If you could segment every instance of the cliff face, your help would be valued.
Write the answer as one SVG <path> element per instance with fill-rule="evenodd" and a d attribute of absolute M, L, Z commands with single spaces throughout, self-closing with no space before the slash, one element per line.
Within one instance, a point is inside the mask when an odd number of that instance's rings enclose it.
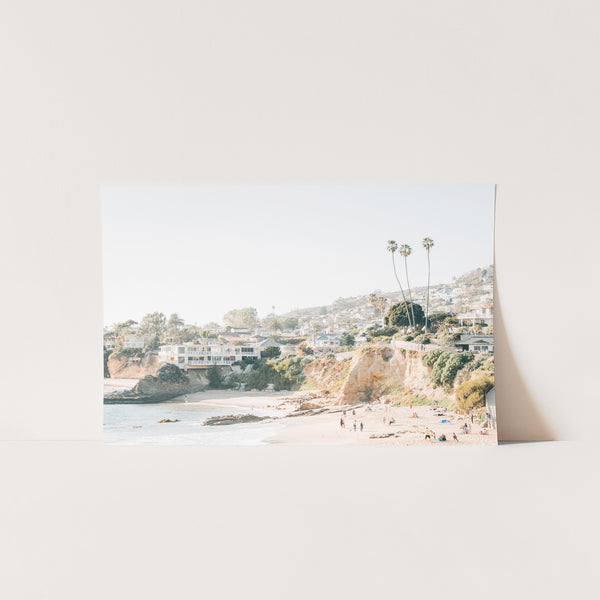
<path fill-rule="evenodd" d="M 431 384 L 429 378 L 429 370 L 421 361 L 422 353 L 395 349 L 390 346 L 384 345 L 365 348 L 356 352 L 351 364 L 347 375 L 341 387 L 337 400 L 337 404 L 349 404 L 363 402 L 378 399 L 385 395 L 399 394 L 403 391 L 431 400 L 441 401 L 447 398 L 447 394 L 440 388 L 434 388 Z"/>
<path fill-rule="evenodd" d="M 123 354 L 110 355 L 107 363 L 109 373 L 111 378 L 119 378 L 142 379 L 148 375 L 154 375 L 157 371 L 159 367 L 158 356 L 151 354 L 141 358 L 133 357 L 129 357 Z"/>

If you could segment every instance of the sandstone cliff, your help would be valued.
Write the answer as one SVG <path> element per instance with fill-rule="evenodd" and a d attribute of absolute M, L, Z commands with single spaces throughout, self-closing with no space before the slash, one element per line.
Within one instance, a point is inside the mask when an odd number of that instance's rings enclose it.
<path fill-rule="evenodd" d="M 130 357 L 124 354 L 111 354 L 107 362 L 108 370 L 111 378 L 118 378 L 141 379 L 149 375 L 155 375 L 159 367 L 158 355 L 152 354 L 148 354 L 142 358 L 138 357 Z"/>
<path fill-rule="evenodd" d="M 337 393 L 336 404 L 351 404 L 380 399 L 387 396 L 392 400 L 415 397 L 423 400 L 443 402 L 448 399 L 449 394 L 440 388 L 434 388 L 430 383 L 429 370 L 422 362 L 421 358 L 423 353 L 396 349 L 388 345 L 367 346 L 357 350 L 347 369 L 347 373 Z"/>

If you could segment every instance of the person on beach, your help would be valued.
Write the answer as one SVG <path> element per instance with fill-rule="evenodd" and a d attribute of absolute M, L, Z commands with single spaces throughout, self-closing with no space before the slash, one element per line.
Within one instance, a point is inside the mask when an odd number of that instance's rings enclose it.
<path fill-rule="evenodd" d="M 447 441 L 445 434 L 442 434 L 438 437 L 438 441 L 442 442 Z"/>
<path fill-rule="evenodd" d="M 343 417 L 346 417 L 346 410 L 343 410 Z"/>
<path fill-rule="evenodd" d="M 474 421 L 474 416 L 472 412 L 471 413 L 471 422 L 473 425 Z"/>
<path fill-rule="evenodd" d="M 432 429 L 431 433 L 431 437 L 432 441 L 436 441 L 436 435 L 434 431 Z"/>
<path fill-rule="evenodd" d="M 455 442 L 459 442 L 458 438 L 455 431 L 454 433 L 453 431 L 453 438 Z"/>
<path fill-rule="evenodd" d="M 467 423 L 465 421 L 463 428 L 465 436 L 468 432 L 469 428 Z"/>
<path fill-rule="evenodd" d="M 425 438 L 423 439 L 431 439 L 431 434 L 429 428 L 426 428 L 425 433 Z"/>
<path fill-rule="evenodd" d="M 360 422 L 360 431 L 362 432 L 364 427 L 363 422 Z"/>
<path fill-rule="evenodd" d="M 352 413 L 353 416 L 356 415 L 355 408 L 354 410 L 353 408 Z"/>
<path fill-rule="evenodd" d="M 340 418 L 340 427 L 343 428 L 344 428 L 345 424 L 344 426 L 344 419 L 342 418 Z"/>
<path fill-rule="evenodd" d="M 356 421 L 354 421 L 353 426 L 354 431 L 356 431 L 357 427 Z"/>

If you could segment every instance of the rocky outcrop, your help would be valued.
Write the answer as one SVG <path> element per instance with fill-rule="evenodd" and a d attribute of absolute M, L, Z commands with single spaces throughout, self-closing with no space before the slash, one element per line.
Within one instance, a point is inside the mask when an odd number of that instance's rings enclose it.
<path fill-rule="evenodd" d="M 209 382 L 205 375 L 199 370 L 193 370 L 186 373 L 173 364 L 164 364 L 156 371 L 156 375 L 148 375 L 142 379 L 130 390 L 108 394 L 104 398 L 104 404 L 127 404 L 163 402 L 188 393 L 193 393 L 207 388 Z"/>
<path fill-rule="evenodd" d="M 270 417 L 262 417 L 252 414 L 241 414 L 239 415 L 231 415 L 211 417 L 205 420 L 203 424 L 209 426 L 231 425 L 234 424 L 258 422 L 266 419 Z"/>
<path fill-rule="evenodd" d="M 149 375 L 155 375 L 159 367 L 159 363 L 158 356 L 154 354 L 147 354 L 142 357 L 132 357 L 122 353 L 114 353 L 109 356 L 107 363 L 107 367 L 111 378 L 141 379 Z"/>
<path fill-rule="evenodd" d="M 432 387 L 429 378 L 429 369 L 421 362 L 422 352 L 415 352 L 399 349 L 395 349 L 387 345 L 365 347 L 356 352 L 349 369 L 347 376 L 342 385 L 337 400 L 337 404 L 352 404 L 379 399 L 392 391 L 409 390 L 413 394 L 432 400 L 441 401 L 448 395 L 441 389 Z"/>

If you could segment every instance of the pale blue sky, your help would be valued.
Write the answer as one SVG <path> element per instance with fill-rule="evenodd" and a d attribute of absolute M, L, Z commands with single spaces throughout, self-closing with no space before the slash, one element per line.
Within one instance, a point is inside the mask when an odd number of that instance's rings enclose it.
<path fill-rule="evenodd" d="M 413 246 L 408 268 L 412 287 L 426 284 L 427 260 L 420 241 L 427 235 L 436 242 L 431 254 L 432 283 L 449 282 L 452 277 L 493 262 L 494 185 L 488 184 L 445 185 L 222 186 L 105 188 L 102 192 L 103 208 L 104 316 L 106 325 L 131 318 L 138 320 L 148 312 L 178 313 L 189 323 L 203 324 L 213 320 L 220 321 L 227 310 L 254 305 L 262 318 L 274 308 L 278 314 L 293 308 L 329 304 L 339 297 L 366 294 L 378 289 L 391 292 L 397 288 L 385 242 L 390 239 Z"/>

